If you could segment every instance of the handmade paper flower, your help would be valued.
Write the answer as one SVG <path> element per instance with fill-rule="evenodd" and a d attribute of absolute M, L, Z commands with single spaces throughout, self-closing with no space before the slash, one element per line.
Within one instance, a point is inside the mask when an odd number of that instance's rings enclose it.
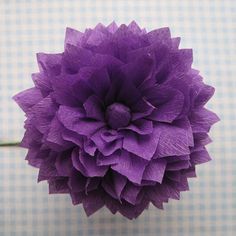
<path fill-rule="evenodd" d="M 210 128 L 218 119 L 216 115 L 203 107 L 214 93 L 214 88 L 203 83 L 202 78 L 197 71 L 191 68 L 192 60 L 192 49 L 178 49 L 180 38 L 171 38 L 169 27 L 146 32 L 133 22 L 127 26 L 123 24 L 119 28 L 114 22 L 106 27 L 99 23 L 94 29 L 88 29 L 83 33 L 67 27 L 65 41 L 65 48 L 63 53 L 53 54 L 37 53 L 37 58 L 40 72 L 32 75 L 35 86 L 18 94 L 14 98 L 26 114 L 25 127 L 26 131 L 21 145 L 28 149 L 27 159 L 30 165 L 39 168 L 39 174 L 38 181 L 48 180 L 50 193 L 70 193 L 74 205 L 82 203 L 87 215 L 90 215 L 105 205 L 113 213 L 119 212 L 129 219 L 136 218 L 151 203 L 160 209 L 169 198 L 179 199 L 181 191 L 188 190 L 187 177 L 195 177 L 195 165 L 211 160 L 204 146 L 211 141 L 207 134 Z"/>

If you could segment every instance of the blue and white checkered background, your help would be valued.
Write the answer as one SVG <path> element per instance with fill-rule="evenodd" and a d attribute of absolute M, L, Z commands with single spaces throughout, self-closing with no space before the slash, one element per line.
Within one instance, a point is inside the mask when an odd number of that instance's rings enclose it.
<path fill-rule="evenodd" d="M 105 208 L 88 219 L 80 206 L 72 206 L 69 196 L 65 195 L 48 195 L 47 183 L 36 184 L 37 170 L 31 167 L 24 161 L 25 151 L 18 148 L 0 148 L 0 235 L 50 235 L 84 235 L 114 235 L 130 235 L 186 236 L 219 235 L 229 236 L 236 235 L 236 105 L 236 9 L 236 0 L 206 0 L 202 1 L 192 0 L 86 0 L 75 1 L 45 0 L 36 1 L 24 0 L 0 0 L 0 142 L 19 141 L 23 134 L 23 114 L 11 98 L 14 93 L 32 86 L 30 74 L 37 71 L 35 52 L 62 52 L 65 28 L 68 26 L 83 30 L 87 27 L 93 27 L 99 22 L 107 24 L 114 20 L 120 23 L 128 23 L 134 19 L 142 26 L 149 30 L 165 26 L 170 26 L 173 36 L 182 36 L 182 48 L 190 47 L 194 48 L 194 67 L 200 69 L 206 83 L 211 84 L 216 87 L 216 94 L 208 106 L 221 116 L 221 122 L 214 126 L 211 133 L 214 141 L 208 148 L 214 160 L 197 168 L 198 178 L 189 180 L 191 191 L 182 193 L 180 202 L 172 200 L 165 207 L 165 211 L 157 210 L 153 207 L 146 211 L 135 221 L 129 221 L 119 215 L 113 216 Z"/>

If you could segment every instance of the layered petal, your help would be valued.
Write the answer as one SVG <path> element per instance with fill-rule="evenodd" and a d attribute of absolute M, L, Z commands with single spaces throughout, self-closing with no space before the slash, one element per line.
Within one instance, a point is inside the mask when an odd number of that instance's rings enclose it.
<path fill-rule="evenodd" d="M 153 131 L 153 133 L 149 135 L 138 136 L 136 135 L 132 132 L 127 132 L 125 135 L 123 142 L 123 148 L 128 151 L 146 160 L 151 160 L 155 152 L 156 152 L 160 137 L 160 133 L 159 130 L 154 128 Z"/>
<path fill-rule="evenodd" d="M 86 118 L 82 110 L 77 108 L 74 108 L 66 106 L 60 106 L 60 107 L 58 111 L 58 118 L 66 128 L 70 130 L 78 133 L 82 135 L 92 135 L 97 130 L 105 125 L 103 122 L 94 120 L 92 119 Z"/>
<path fill-rule="evenodd" d="M 131 182 L 139 184 L 141 183 L 143 173 L 147 164 L 147 161 L 146 161 L 141 158 L 140 158 L 137 156 L 124 151 L 123 150 L 120 154 L 119 158 L 118 163 L 111 166 L 112 169 L 123 175 L 128 178 Z"/>
<path fill-rule="evenodd" d="M 151 88 L 150 88 L 145 91 L 148 101 L 156 107 L 152 113 L 148 116 L 151 119 L 155 121 L 166 122 L 170 123 L 176 119 L 181 112 L 184 104 L 184 96 L 181 92 L 176 89 L 163 85 L 157 85 Z"/>
<path fill-rule="evenodd" d="M 167 203 L 169 199 L 180 199 L 180 192 L 189 190 L 188 179 L 196 176 L 195 166 L 206 162 L 211 159 L 205 147 L 211 140 L 208 133 L 212 125 L 220 119 L 215 114 L 203 107 L 214 93 L 214 88 L 204 83 L 199 71 L 192 68 L 192 49 L 179 49 L 180 37 L 172 38 L 168 27 L 147 32 L 134 21 L 127 25 L 118 26 L 113 22 L 107 26 L 99 23 L 92 29 L 86 29 L 83 33 L 67 27 L 63 53 L 37 53 L 39 72 L 31 74 L 35 86 L 14 96 L 14 99 L 26 114 L 25 131 L 21 146 L 28 149 L 26 159 L 29 164 L 39 169 L 38 181 L 48 180 L 49 193 L 70 193 L 73 205 L 82 204 L 88 216 L 105 206 L 114 214 L 118 212 L 130 220 L 138 217 L 151 203 L 158 208 L 163 209 L 163 203 Z"/>
<path fill-rule="evenodd" d="M 105 139 L 104 141 L 104 132 L 106 132 L 106 129 L 99 129 L 92 137 L 91 135 L 91 140 L 95 143 L 97 148 L 103 155 L 108 156 L 114 153 L 114 152 L 122 147 L 122 139 L 117 137 L 118 138 L 113 140 L 109 142 L 108 143 Z"/>
<path fill-rule="evenodd" d="M 147 180 L 154 181 L 160 183 L 162 183 L 162 181 L 165 171 L 166 165 L 166 161 L 163 159 L 154 159 L 156 160 L 152 160 L 145 169 L 143 176 L 143 180 Z"/>
<path fill-rule="evenodd" d="M 42 100 L 43 98 L 40 90 L 36 88 L 31 88 L 29 89 L 28 89 L 19 93 L 13 97 L 13 98 L 21 108 L 24 112 L 28 112 L 30 108 Z"/>
<path fill-rule="evenodd" d="M 90 177 L 96 177 L 96 176 L 100 177 L 104 176 L 108 168 L 105 166 L 99 166 L 96 164 L 96 160 L 94 157 L 90 156 L 87 154 L 76 149 L 74 149 L 72 153 L 72 162 L 74 167 L 85 176 Z"/>

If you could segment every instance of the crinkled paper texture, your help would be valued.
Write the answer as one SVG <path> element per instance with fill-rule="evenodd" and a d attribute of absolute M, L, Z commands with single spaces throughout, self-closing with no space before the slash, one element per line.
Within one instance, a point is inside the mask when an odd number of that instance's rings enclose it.
<path fill-rule="evenodd" d="M 93 29 L 86 29 L 84 33 L 67 27 L 66 31 L 64 52 L 55 54 L 37 53 L 39 72 L 32 74 L 35 86 L 14 96 L 15 100 L 26 114 L 25 129 L 25 134 L 21 145 L 28 149 L 27 159 L 30 165 L 39 168 L 38 181 L 48 180 L 50 193 L 67 193 L 71 195 L 73 204 L 82 204 L 88 216 L 105 206 L 114 214 L 118 212 L 130 219 L 138 217 L 151 203 L 162 210 L 164 202 L 168 202 L 169 198 L 179 199 L 181 191 L 188 191 L 188 177 L 195 177 L 195 166 L 211 159 L 205 147 L 211 141 L 208 135 L 211 126 L 219 120 L 215 114 L 204 107 L 214 92 L 214 88 L 205 84 L 198 71 L 192 68 L 192 49 L 179 49 L 180 38 L 171 38 L 169 28 L 163 28 L 147 32 L 139 27 L 134 21 L 127 25 L 117 26 L 114 22 L 107 26 L 99 24 Z"/>

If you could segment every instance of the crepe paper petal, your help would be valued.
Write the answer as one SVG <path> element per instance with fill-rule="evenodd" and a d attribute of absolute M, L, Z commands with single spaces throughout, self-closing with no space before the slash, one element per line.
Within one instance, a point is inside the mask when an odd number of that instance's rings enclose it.
<path fill-rule="evenodd" d="M 169 163 L 167 164 L 166 169 L 167 170 L 175 171 L 178 170 L 188 169 L 191 165 L 189 161 L 187 160 L 182 160 L 184 161 L 180 161 Z"/>
<path fill-rule="evenodd" d="M 123 75 L 122 71 L 113 79 L 112 83 L 114 83 L 116 87 L 117 91 L 116 97 L 115 99 L 119 101 L 121 103 L 127 104 L 128 108 L 130 106 L 132 109 L 133 110 L 135 102 L 136 104 L 137 102 L 137 100 L 141 99 L 141 94 L 134 84 L 133 84 L 127 79 L 126 79 L 125 75 Z"/>
<path fill-rule="evenodd" d="M 106 69 L 102 68 L 102 69 L 97 70 L 93 73 L 91 77 L 88 77 L 88 84 L 89 84 L 91 88 L 94 92 L 96 94 L 100 97 L 104 97 L 106 94 L 110 86 L 110 80 L 109 75 Z"/>
<path fill-rule="evenodd" d="M 31 148 L 28 152 L 25 159 L 26 160 L 28 161 L 28 164 L 34 167 L 39 168 L 45 157 L 45 156 L 49 155 L 49 151 L 47 150 L 39 150 L 36 148 Z"/>
<path fill-rule="evenodd" d="M 115 192 L 117 197 L 120 198 L 122 192 L 127 182 L 127 178 L 122 175 L 118 174 L 120 173 L 114 172 L 113 173 L 113 184 Z"/>
<path fill-rule="evenodd" d="M 122 193 L 122 198 L 128 202 L 129 203 L 133 205 L 136 205 L 138 202 L 138 197 L 141 192 L 142 188 L 141 186 L 136 186 L 132 184 L 127 184 L 124 189 Z"/>
<path fill-rule="evenodd" d="M 39 89 L 41 95 L 44 97 L 48 96 L 52 90 L 51 86 L 50 81 L 45 79 L 45 74 L 37 73 L 33 73 L 31 76 L 33 81 L 35 85 L 35 88 Z M 31 97 L 31 99 L 36 99 L 33 97 Z M 37 98 L 37 95 L 34 96 Z M 35 103 L 36 102 L 32 103 L 35 104 Z M 13 98 L 14 100 L 14 97 Z"/>
<path fill-rule="evenodd" d="M 106 166 L 100 166 L 96 165 L 96 161 L 94 157 L 88 155 L 88 154 L 80 152 L 76 149 L 74 149 L 72 153 L 72 160 L 73 166 L 85 176 L 90 177 L 103 177 L 108 169 Z"/>
<path fill-rule="evenodd" d="M 108 166 L 110 165 L 119 163 L 119 159 L 121 154 L 120 155 L 120 151 L 117 151 L 112 154 L 108 156 L 104 156 L 103 154 L 99 153 L 97 157 L 97 165 L 100 166 Z"/>
<path fill-rule="evenodd" d="M 82 107 L 82 105 L 90 96 L 94 94 L 94 93 L 90 87 L 86 78 L 91 76 L 94 73 L 95 69 L 94 67 L 86 66 L 87 67 L 83 67 L 79 70 L 78 74 L 72 75 L 70 75 L 71 81 L 73 81 L 73 83 L 71 86 L 71 95 L 76 98 L 77 104 L 75 107 Z M 81 104 L 81 106 L 77 106 L 80 104 Z M 77 92 L 80 91 L 79 93 Z"/>
<path fill-rule="evenodd" d="M 210 161 L 211 159 L 207 151 L 205 150 L 200 150 L 202 151 L 198 151 L 191 153 L 191 160 L 190 160 L 192 165 L 195 165 L 204 163 Z"/>
<path fill-rule="evenodd" d="M 118 211 L 118 207 L 117 200 L 111 197 L 111 196 L 107 194 L 105 195 L 104 196 L 105 205 L 107 208 L 112 214 L 116 214 Z"/>
<path fill-rule="evenodd" d="M 94 190 L 95 191 L 91 191 L 82 201 L 84 209 L 87 216 L 89 216 L 94 213 L 98 210 L 103 207 L 105 203 L 104 200 L 104 199 L 100 191 Z"/>
<path fill-rule="evenodd" d="M 201 108 L 197 110 L 195 110 L 192 114 L 191 112 L 190 120 L 193 131 L 194 132 L 207 132 L 209 131 L 211 126 L 218 121 L 219 121 L 219 119 L 216 114 L 210 111 L 205 108 Z"/>
<path fill-rule="evenodd" d="M 42 100 L 43 98 L 40 90 L 36 88 L 32 88 L 28 89 L 19 93 L 13 97 L 13 98 L 21 108 L 24 112 L 30 111 L 29 110 L 30 108 Z"/>
<path fill-rule="evenodd" d="M 85 195 L 86 196 L 84 192 L 76 192 L 70 191 L 70 194 L 73 205 L 81 204 L 83 199 L 84 199 Z"/>
<path fill-rule="evenodd" d="M 181 155 L 179 156 L 173 156 L 165 157 L 165 159 L 167 162 L 168 163 L 176 162 L 179 161 L 183 161 L 190 160 L 190 155 Z"/>
<path fill-rule="evenodd" d="M 159 141 L 160 136 L 159 138 L 160 133 L 155 130 L 154 131 L 151 135 L 147 135 L 139 137 L 132 132 L 127 132 L 124 138 L 123 143 L 123 148 L 129 152 L 130 152 L 147 160 L 151 160 L 151 159 L 156 151 L 157 146 Z"/>
<path fill-rule="evenodd" d="M 65 45 L 70 44 L 76 46 L 82 46 L 82 41 L 84 34 L 81 32 L 77 30 L 67 27 L 66 30 L 65 41 Z"/>
<path fill-rule="evenodd" d="M 105 192 L 111 196 L 112 198 L 117 199 L 118 199 L 114 191 L 113 186 L 111 182 L 111 181 L 108 180 L 108 178 L 104 178 L 101 185 Z"/>
<path fill-rule="evenodd" d="M 99 69 L 105 73 L 107 72 L 104 69 L 105 67 L 108 73 L 112 71 L 113 70 L 118 70 L 119 67 L 124 64 L 120 59 L 116 57 L 111 54 L 97 53 L 98 54 L 93 55 L 91 64 L 95 69 L 95 71 Z M 115 79 L 117 77 L 111 78 L 113 77 L 108 77 L 111 79 Z"/>
<path fill-rule="evenodd" d="M 62 176 L 70 176 L 71 173 L 73 168 L 71 157 L 71 154 L 70 153 L 66 154 L 65 152 L 63 153 L 61 154 L 63 155 L 58 155 L 56 159 L 55 166 L 59 175 Z"/>
<path fill-rule="evenodd" d="M 125 129 L 133 131 L 141 135 L 143 135 L 152 134 L 153 130 L 153 123 L 151 121 L 143 119 L 139 119 L 128 126 L 124 128 L 120 128 L 120 130 Z"/>
<path fill-rule="evenodd" d="M 169 39 L 171 39 L 170 29 L 168 27 L 164 27 L 164 28 L 157 29 L 149 32 L 148 34 L 147 32 L 147 37 L 150 42 L 151 43 L 155 43 L 156 41 L 157 40 L 163 42 L 163 43 Z"/>
<path fill-rule="evenodd" d="M 52 91 L 50 94 L 53 99 L 54 100 L 60 105 L 70 106 L 75 107 L 78 105 L 79 101 L 75 95 L 73 93 L 73 86 L 72 81 L 74 81 L 78 79 L 78 75 L 72 75 L 71 74 L 64 76 L 50 77 L 50 82 L 52 85 Z M 66 90 L 63 88 L 67 88 Z M 55 82 L 56 80 L 56 84 Z"/>
<path fill-rule="evenodd" d="M 138 101 L 133 107 L 132 114 L 132 121 L 134 121 L 147 117 L 153 112 L 156 107 L 154 106 L 143 97 L 143 98 Z"/>
<path fill-rule="evenodd" d="M 144 172 L 143 177 L 144 180 L 149 180 L 154 181 L 160 183 L 162 183 L 162 180 L 165 172 L 166 166 L 166 161 L 163 159 L 156 159 L 154 160 L 153 160 L 149 163 Z"/>
<path fill-rule="evenodd" d="M 81 108 L 77 108 L 66 106 L 61 105 L 59 108 L 57 115 L 58 115 L 58 119 L 62 122 L 63 125 L 73 131 L 73 127 L 74 123 L 77 123 L 79 119 L 84 117 L 83 110 Z"/>
<path fill-rule="evenodd" d="M 42 135 L 34 126 L 28 124 L 29 120 L 27 119 L 25 122 L 25 128 L 27 128 L 27 129 L 22 140 L 20 144 L 20 146 L 25 148 L 36 147 L 35 151 L 36 150 L 37 150 L 40 145 L 41 147 L 41 141 L 43 137 L 43 133 Z"/>
<path fill-rule="evenodd" d="M 95 152 L 96 152 L 97 148 L 95 144 L 91 139 L 86 139 L 88 140 L 84 141 L 84 143 L 83 147 L 85 152 L 92 156 L 94 156 Z"/>
<path fill-rule="evenodd" d="M 100 23 L 81 32 L 71 28 L 66 29 L 64 48 L 63 53 L 37 53 L 39 72 L 31 74 L 35 86 L 16 95 L 14 99 L 26 114 L 25 131 L 21 146 L 28 149 L 26 159 L 29 164 L 39 169 L 38 181 L 48 180 L 49 193 L 65 193 L 70 194 L 73 205 L 82 204 L 88 216 L 105 206 L 114 214 L 119 213 L 129 219 L 136 219 L 152 203 L 155 207 L 163 209 L 163 203 L 167 203 L 170 198 L 179 200 L 181 191 L 189 191 L 188 178 L 196 177 L 195 166 L 211 159 L 205 147 L 211 140 L 208 133 L 212 125 L 219 120 L 216 114 L 203 107 L 214 94 L 214 88 L 204 83 L 199 71 L 192 68 L 193 56 L 193 49 L 179 49 L 180 37 L 171 37 L 170 29 L 166 27 L 148 32 L 133 21 L 127 25 L 123 24 L 119 26 L 114 22 L 106 26 Z"/>
<path fill-rule="evenodd" d="M 70 74 L 68 75 L 76 74 L 79 72 L 80 68 L 91 65 L 91 63 L 93 55 L 91 51 L 87 49 L 83 48 L 77 48 L 76 46 L 69 44 L 68 43 L 65 47 L 65 51 L 64 51 L 62 63 L 63 67 L 62 68 L 62 72 L 65 74 Z"/>
<path fill-rule="evenodd" d="M 124 176 L 126 176 L 131 182 L 139 184 L 141 183 L 143 173 L 145 169 L 147 162 L 139 157 L 127 152 L 122 152 L 120 155 L 118 163 L 111 166 L 111 168 Z"/>
<path fill-rule="evenodd" d="M 188 71 L 191 67 L 192 62 L 193 60 L 192 49 L 179 49 L 179 50 L 172 54 L 172 63 L 173 71 L 176 71 L 177 74 L 183 72 Z"/>
<path fill-rule="evenodd" d="M 87 117 L 96 119 L 97 120 L 103 121 L 104 120 L 103 105 L 99 98 L 97 96 L 93 95 L 87 99 L 83 105 L 84 108 L 86 112 Z"/>
<path fill-rule="evenodd" d="M 103 189 L 109 194 L 112 198 L 120 200 L 121 196 L 121 192 L 122 192 L 127 182 L 127 178 L 123 176 L 116 172 L 109 172 L 111 173 L 107 174 L 105 178 L 103 179 L 102 184 Z"/>
<path fill-rule="evenodd" d="M 176 182 L 180 182 L 181 178 L 181 174 L 180 171 L 166 171 L 166 175 L 168 178 L 169 179 Z"/>
<path fill-rule="evenodd" d="M 40 166 L 38 178 L 38 182 L 40 182 L 44 180 L 51 179 L 53 177 L 57 177 L 59 176 L 55 166 L 55 162 L 56 158 L 54 157 L 49 157 L 43 161 Z"/>
<path fill-rule="evenodd" d="M 114 152 L 122 147 L 122 140 L 120 139 L 119 138 L 113 141 L 108 143 L 109 142 L 104 141 L 104 138 L 102 138 L 102 134 L 107 130 L 105 129 L 101 129 L 96 132 L 92 137 L 91 135 L 91 139 L 95 144 L 97 148 L 103 155 L 108 156 L 114 153 Z"/>
<path fill-rule="evenodd" d="M 197 176 L 195 170 L 195 166 L 193 166 L 187 169 L 183 170 L 182 169 L 183 175 L 184 173 L 187 178 L 192 178 Z"/>
<path fill-rule="evenodd" d="M 170 39 L 172 40 L 172 46 L 174 49 L 178 49 L 178 46 L 179 48 L 181 38 L 179 37 L 174 38 Z"/>
<path fill-rule="evenodd" d="M 57 109 L 56 105 L 55 105 L 50 96 L 48 96 L 46 97 L 37 103 L 33 106 L 31 108 L 27 114 L 28 118 L 29 119 L 31 124 L 32 124 L 43 134 L 49 130 L 50 129 L 50 125 L 55 115 L 55 113 Z"/>
<path fill-rule="evenodd" d="M 159 142 L 156 151 L 155 156 L 162 157 L 175 155 L 179 156 L 180 155 L 185 155 L 190 153 L 190 151 L 189 147 L 191 144 L 188 136 L 190 131 L 176 126 L 172 126 L 167 124 L 161 124 L 155 128 L 159 130 L 160 134 Z"/>
<path fill-rule="evenodd" d="M 143 31 L 138 25 L 135 21 L 130 21 L 132 22 L 128 25 L 128 29 L 129 29 L 133 32 L 137 34 L 141 34 Z"/>
<path fill-rule="evenodd" d="M 115 130 L 109 130 L 105 129 L 102 133 L 101 131 L 101 137 L 105 142 L 109 143 L 121 138 L 122 136 L 123 138 L 122 134 L 118 134 L 120 133 Z"/>
<path fill-rule="evenodd" d="M 63 128 L 62 124 L 61 124 L 56 116 L 55 116 L 52 121 L 51 124 L 48 135 L 47 134 L 46 140 L 48 143 L 48 144 L 53 150 L 56 149 L 55 151 L 61 150 L 62 151 L 72 147 L 74 145 L 70 142 L 69 142 L 62 137 L 61 132 L 61 131 Z"/>
<path fill-rule="evenodd" d="M 98 30 L 93 30 L 95 31 L 92 31 L 87 41 L 87 44 L 94 46 L 98 46 L 101 43 L 106 39 L 106 35 L 102 33 L 102 32 Z"/>
<path fill-rule="evenodd" d="M 59 110 L 58 111 L 58 117 L 59 119 L 65 127 L 72 131 L 76 132 L 82 135 L 91 135 L 98 129 L 104 126 L 104 123 L 102 122 L 93 120 L 88 118 L 84 118 L 84 114 L 83 113 L 80 109 L 64 106 L 60 106 Z"/>
<path fill-rule="evenodd" d="M 161 203 L 168 202 L 169 194 L 166 188 L 166 184 L 157 184 L 154 186 L 150 187 L 147 191 L 147 195 L 151 202 L 154 203 L 155 206 L 161 206 L 161 210 L 163 207 Z"/>
<path fill-rule="evenodd" d="M 64 179 L 60 179 L 50 180 L 48 181 L 49 187 L 49 194 L 62 193 L 69 193 L 68 183 L 67 185 L 68 179 L 66 178 L 62 178 Z"/>
<path fill-rule="evenodd" d="M 187 176 L 181 175 L 181 181 L 177 182 L 179 183 L 175 182 L 174 187 L 180 191 L 189 191 L 189 186 Z"/>
<path fill-rule="evenodd" d="M 45 72 L 49 75 L 52 76 L 56 76 L 60 74 L 61 73 L 61 69 L 62 53 L 55 54 L 37 53 L 37 58 L 38 64 L 40 71 L 41 72 Z"/>
<path fill-rule="evenodd" d="M 121 207 L 121 205 L 119 205 L 119 211 L 122 215 L 131 220 L 136 218 L 146 209 L 148 209 L 149 203 L 146 199 L 143 199 L 139 204 L 135 205 L 129 203 L 124 201 L 123 204 L 124 207 Z"/>
<path fill-rule="evenodd" d="M 85 190 L 86 186 L 86 184 L 87 178 L 80 173 L 80 172 L 75 169 L 73 169 L 71 173 L 71 175 L 68 182 L 68 185 L 72 191 L 73 192 L 83 192 Z"/>
<path fill-rule="evenodd" d="M 194 102 L 195 107 L 204 106 L 207 102 L 213 95 L 215 91 L 215 89 L 211 86 L 203 84 L 201 89 Z"/>
<path fill-rule="evenodd" d="M 122 67 L 121 69 L 124 74 L 135 86 L 139 86 L 148 76 L 152 71 L 154 63 L 153 62 L 153 58 L 148 54 L 141 58 L 139 58 L 135 61 L 132 63 L 127 64 Z"/>
<path fill-rule="evenodd" d="M 169 184 L 165 186 L 167 187 L 166 188 L 168 192 L 169 198 L 177 200 L 181 199 L 180 198 L 180 191 Z"/>
<path fill-rule="evenodd" d="M 196 146 L 201 146 L 201 147 L 206 145 L 212 142 L 212 141 L 208 134 L 207 133 L 203 133 L 199 132 L 201 133 L 195 133 L 193 134 L 194 138 L 195 147 Z"/>
<path fill-rule="evenodd" d="M 175 89 L 167 87 L 168 86 L 155 86 L 154 88 L 147 90 L 148 95 L 147 99 L 153 104 L 157 107 L 151 114 L 148 118 L 157 121 L 170 123 L 174 121 L 178 116 L 181 112 L 184 104 L 184 95 L 179 91 Z M 153 93 L 157 95 L 156 96 L 154 95 L 153 97 Z"/>
<path fill-rule="evenodd" d="M 114 34 L 118 28 L 117 24 L 113 21 L 113 22 L 109 24 L 106 28 L 110 33 Z"/>
<path fill-rule="evenodd" d="M 83 143 L 83 137 L 77 133 L 73 131 L 67 129 L 63 129 L 61 133 L 62 138 L 67 141 L 69 141 L 80 147 L 82 147 Z"/>
<path fill-rule="evenodd" d="M 101 181 L 101 178 L 97 177 L 93 177 L 95 178 L 88 178 L 86 182 L 85 189 L 85 193 L 87 196 L 88 192 L 95 190 L 96 189 L 97 189 Z"/>

